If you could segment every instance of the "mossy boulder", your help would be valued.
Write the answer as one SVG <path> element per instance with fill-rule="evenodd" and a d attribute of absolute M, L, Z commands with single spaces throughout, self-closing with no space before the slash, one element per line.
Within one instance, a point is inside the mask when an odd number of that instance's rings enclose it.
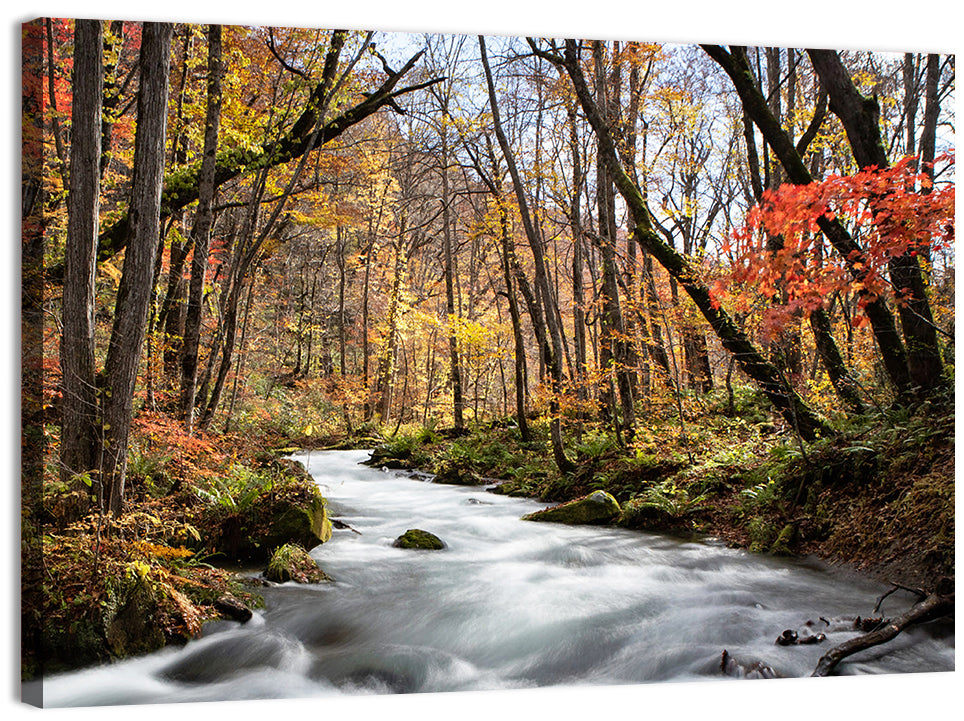
<path fill-rule="evenodd" d="M 104 599 L 98 604 L 90 605 L 83 614 L 72 619 L 69 626 L 45 625 L 42 632 L 42 655 L 46 669 L 50 671 L 66 670 L 118 658 L 152 652 L 161 648 L 174 639 L 166 638 L 163 626 L 164 616 L 162 609 L 164 588 L 155 581 L 147 564 L 135 561 L 120 569 L 108 580 Z"/>
<path fill-rule="evenodd" d="M 568 524 L 604 524 L 612 521 L 620 515 L 620 504 L 610 493 L 598 490 L 586 496 L 550 508 L 525 515 L 521 520 L 552 522 Z"/>
<path fill-rule="evenodd" d="M 397 470 L 411 469 L 417 467 L 418 463 L 414 457 L 414 448 L 410 445 L 398 442 L 379 445 L 372 450 L 370 458 L 362 463 L 373 467 Z"/>
<path fill-rule="evenodd" d="M 301 463 L 287 459 L 280 459 L 277 463 L 288 476 L 297 480 L 296 486 L 301 492 L 280 498 L 273 503 L 265 503 L 265 510 L 269 516 L 268 529 L 265 540 L 269 547 L 279 546 L 285 543 L 295 543 L 307 548 L 326 542 L 331 538 L 332 526 L 328 516 L 327 503 L 311 477 Z"/>
<path fill-rule="evenodd" d="M 276 550 L 272 555 L 264 574 L 268 580 L 278 583 L 293 581 L 300 583 L 317 583 L 333 580 L 320 569 L 315 561 L 304 548 L 296 544 L 286 544 Z"/>
<path fill-rule="evenodd" d="M 243 514 L 230 515 L 221 521 L 219 536 L 216 540 L 216 548 L 234 560 L 241 561 L 266 562 L 272 550 L 287 544 L 295 544 L 307 549 L 330 540 L 332 533 L 332 525 L 328 515 L 327 502 L 316 487 L 312 486 L 309 490 L 295 488 L 295 492 L 263 497 L 250 509 Z"/>
<path fill-rule="evenodd" d="M 146 563 L 135 561 L 129 564 L 122 575 L 109 584 L 108 597 L 101 610 L 105 641 L 111 656 L 119 658 L 151 652 L 171 643 L 183 644 L 201 632 L 201 612 L 184 594 L 157 577 Z"/>
<path fill-rule="evenodd" d="M 797 531 L 795 523 L 787 523 L 781 530 L 776 539 L 773 543 L 770 549 L 771 553 L 777 555 L 792 555 L 791 546 L 795 539 Z"/>
<path fill-rule="evenodd" d="M 440 550 L 446 547 L 444 542 L 435 535 L 429 532 L 419 529 L 409 529 L 394 541 L 393 546 L 398 548 L 409 549 L 432 550 Z"/>

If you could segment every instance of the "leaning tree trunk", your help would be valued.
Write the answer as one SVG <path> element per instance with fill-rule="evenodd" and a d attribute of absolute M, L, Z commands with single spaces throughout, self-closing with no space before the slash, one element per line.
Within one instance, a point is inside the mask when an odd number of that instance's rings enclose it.
<path fill-rule="evenodd" d="M 866 634 L 851 639 L 831 649 L 821 657 L 816 668 L 810 676 L 821 677 L 829 676 L 841 661 L 856 653 L 881 644 L 891 640 L 910 626 L 955 613 L 954 593 L 952 591 L 949 595 L 931 594 L 900 616 L 888 620 L 879 628 Z"/>
<path fill-rule="evenodd" d="M 777 154 L 789 182 L 798 185 L 805 185 L 813 182 L 810 172 L 805 166 L 797 149 L 770 111 L 766 100 L 755 85 L 744 48 L 735 47 L 728 52 L 720 46 L 702 45 L 703 49 L 729 74 L 741 99 L 744 111 L 758 127 L 770 148 Z M 901 398 L 910 397 L 911 381 L 908 369 L 906 352 L 891 311 L 881 298 L 872 296 L 862 285 L 857 294 L 865 301 L 864 311 L 871 325 L 888 378 Z M 844 262 L 852 278 L 859 284 L 864 281 L 868 271 L 864 262 L 864 251 L 838 219 L 824 215 L 817 219 L 817 225 Z"/>

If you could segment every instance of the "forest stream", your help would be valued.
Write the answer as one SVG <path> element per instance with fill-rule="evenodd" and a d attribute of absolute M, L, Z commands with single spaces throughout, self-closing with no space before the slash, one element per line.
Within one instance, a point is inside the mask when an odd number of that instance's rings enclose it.
<path fill-rule="evenodd" d="M 201 639 L 140 658 L 49 677 L 42 682 L 45 706 L 72 706 L 304 697 L 335 694 L 394 693 L 503 689 L 565 685 L 602 685 L 721 679 L 720 656 L 725 648 L 737 661 L 763 661 L 783 677 L 809 676 L 822 653 L 858 632 L 830 629 L 823 644 L 780 646 L 774 642 L 784 629 L 802 627 L 806 621 L 869 615 L 886 586 L 817 562 L 752 554 L 708 541 L 694 541 L 609 527 L 569 526 L 519 520 L 545 503 L 488 493 L 482 488 L 444 485 L 362 465 L 368 451 L 329 451 L 297 454 L 327 496 L 331 516 L 348 524 L 311 554 L 336 582 L 317 585 L 283 584 L 262 589 L 266 605 L 245 625 L 224 621 L 208 623 Z M 945 671 L 954 670 L 954 635 L 951 623 L 912 628 L 893 641 L 845 660 L 838 674 L 866 674 Z M 433 532 L 447 544 L 442 551 L 414 551 L 392 547 L 393 540 L 412 527 Z M 897 593 L 884 601 L 884 614 L 897 615 L 914 601 Z"/>

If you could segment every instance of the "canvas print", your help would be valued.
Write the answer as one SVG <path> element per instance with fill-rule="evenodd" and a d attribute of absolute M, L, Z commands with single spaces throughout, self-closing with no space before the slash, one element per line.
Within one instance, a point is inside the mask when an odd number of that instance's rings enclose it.
<path fill-rule="evenodd" d="M 21 675 L 24 702 L 59 707 L 654 684 L 668 682 L 745 684 L 747 680 L 954 671 L 955 57 L 942 53 L 711 44 L 87 19 L 41 18 L 22 25 L 22 444 Z"/>

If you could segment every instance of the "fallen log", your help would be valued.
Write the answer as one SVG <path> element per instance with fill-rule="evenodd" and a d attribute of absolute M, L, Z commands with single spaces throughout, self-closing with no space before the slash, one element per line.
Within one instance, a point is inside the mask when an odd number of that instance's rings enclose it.
<path fill-rule="evenodd" d="M 910 626 L 939 618 L 954 612 L 954 593 L 945 594 L 932 593 L 903 614 L 884 622 L 873 631 L 851 639 L 831 649 L 821 657 L 811 677 L 822 677 L 830 675 L 842 660 L 858 652 L 889 641 Z"/>

